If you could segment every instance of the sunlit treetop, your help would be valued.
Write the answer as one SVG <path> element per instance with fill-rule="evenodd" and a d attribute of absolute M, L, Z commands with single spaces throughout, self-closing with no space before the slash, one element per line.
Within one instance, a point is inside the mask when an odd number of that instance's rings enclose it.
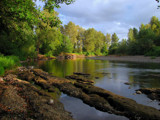
<path fill-rule="evenodd" d="M 160 5 L 158 5 L 158 10 L 160 7 Z M 159 0 L 155 0 L 158 2 L 159 4 Z"/>
<path fill-rule="evenodd" d="M 54 9 L 56 6 L 56 8 L 60 8 L 60 4 L 66 3 L 64 4 L 68 5 L 76 1 L 74 0 L 39 0 L 42 1 L 45 3 L 45 7 L 44 5 L 45 9 L 53 10 L 51 9 Z M 34 0 L 36 1 L 38 0 Z"/>

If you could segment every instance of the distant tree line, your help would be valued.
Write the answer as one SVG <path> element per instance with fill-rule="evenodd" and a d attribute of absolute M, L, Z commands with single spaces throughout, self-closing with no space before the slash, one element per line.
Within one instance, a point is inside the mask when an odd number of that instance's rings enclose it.
<path fill-rule="evenodd" d="M 110 51 L 111 54 L 115 54 L 130 55 L 141 55 L 156 56 L 160 56 L 160 22 L 158 18 L 154 16 L 153 16 L 148 24 L 145 25 L 143 24 L 142 23 L 138 31 L 136 28 L 130 28 L 128 34 L 128 39 L 124 39 L 116 44 L 115 51 Z"/>
<path fill-rule="evenodd" d="M 54 9 L 55 7 L 59 7 L 59 3 L 63 3 L 70 4 L 75 0 L 61 0 L 61 2 L 54 0 L 41 0 L 45 1 L 45 5 L 42 11 L 37 7 L 33 0 L 24 0 L 26 1 L 18 0 L 1 0 L 0 3 L 0 54 L 7 55 L 13 55 L 18 56 L 22 59 L 29 57 L 36 57 L 38 53 L 43 54 L 50 56 L 57 55 L 62 52 L 73 53 L 73 52 L 87 55 L 104 55 L 113 54 L 136 55 L 154 55 L 158 56 L 160 53 L 160 21 L 155 16 L 151 19 L 150 23 L 145 25 L 143 23 L 138 31 L 135 27 L 130 29 L 129 28 L 128 39 L 124 39 L 120 41 L 116 33 L 112 34 L 107 33 L 105 36 L 102 32 L 98 31 L 97 32 L 94 28 L 90 28 L 86 30 L 79 26 L 74 24 L 73 22 L 70 22 L 66 25 L 62 26 L 62 22 L 58 16 L 58 14 Z"/>

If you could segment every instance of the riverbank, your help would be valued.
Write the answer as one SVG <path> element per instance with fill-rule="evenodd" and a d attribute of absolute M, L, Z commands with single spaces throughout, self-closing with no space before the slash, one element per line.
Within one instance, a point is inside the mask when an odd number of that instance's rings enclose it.
<path fill-rule="evenodd" d="M 5 76 L 0 78 L 0 119 L 3 120 L 55 120 L 74 120 L 69 112 L 65 111 L 64 107 L 62 103 L 47 92 L 43 90 L 39 87 L 35 87 L 31 82 L 23 80 L 24 79 L 19 79 L 17 75 L 20 71 L 27 72 L 23 69 L 19 69 Z M 57 94 L 54 88 L 55 87 L 52 88 L 53 94 Z M 31 78 L 34 76 L 27 76 L 25 77 Z"/>
<path fill-rule="evenodd" d="M 117 61 L 122 61 L 135 62 L 150 63 L 160 63 L 160 57 L 158 57 L 154 58 L 150 57 L 146 56 L 148 57 L 144 56 L 122 56 L 110 55 L 108 56 L 101 56 L 91 57 L 87 57 L 88 59 L 101 60 Z"/>

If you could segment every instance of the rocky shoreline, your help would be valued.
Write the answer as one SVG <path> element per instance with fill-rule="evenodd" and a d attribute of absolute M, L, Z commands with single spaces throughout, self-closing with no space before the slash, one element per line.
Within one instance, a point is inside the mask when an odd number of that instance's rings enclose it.
<path fill-rule="evenodd" d="M 49 94 L 43 90 L 41 90 L 37 88 L 29 82 L 22 80 L 18 79 L 18 76 L 12 74 L 6 75 L 0 82 L 0 88 L 1 86 L 0 95 L 0 119 L 3 120 L 74 120 L 69 112 L 65 111 L 63 104 L 59 102 L 59 101 L 55 99 Z"/>
<path fill-rule="evenodd" d="M 120 96 L 103 89 L 94 86 L 92 80 L 88 80 L 78 76 L 79 72 L 71 76 L 67 76 L 68 79 L 55 77 L 50 75 L 46 72 L 39 69 L 28 69 L 21 67 L 16 70 L 10 73 L 3 78 L 0 83 L 1 88 L 0 95 L 0 119 L 5 120 L 12 118 L 14 118 L 17 120 L 32 120 L 36 119 L 37 120 L 41 119 L 46 120 L 72 120 L 71 114 L 64 110 L 64 108 L 62 104 L 47 93 L 49 91 L 55 93 L 55 88 L 58 88 L 62 92 L 68 95 L 81 99 L 85 103 L 101 111 L 107 112 L 113 114 L 124 116 L 128 117 L 131 120 L 160 120 L 160 111 L 154 108 L 142 105 L 135 102 L 134 100 Z M 41 86 L 42 90 L 36 88 L 34 85 Z M 80 75 L 85 75 L 84 73 Z"/>

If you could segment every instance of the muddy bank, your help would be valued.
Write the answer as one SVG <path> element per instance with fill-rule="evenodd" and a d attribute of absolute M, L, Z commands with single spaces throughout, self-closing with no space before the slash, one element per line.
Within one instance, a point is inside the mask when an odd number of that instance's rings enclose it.
<path fill-rule="evenodd" d="M 23 80 L 18 79 L 16 75 L 10 74 L 6 76 L 3 79 L 3 81 L 1 77 L 0 86 L 1 90 L 0 91 L 0 119 L 3 120 L 72 120 L 71 114 L 65 111 L 62 103 L 55 99 L 50 95 L 42 90 L 38 89 L 28 82 Z"/>
<path fill-rule="evenodd" d="M 133 62 L 137 62 L 152 63 L 160 63 L 160 57 L 156 57 L 155 59 L 150 58 L 152 57 L 138 56 L 121 56 L 112 55 L 108 56 L 102 56 L 92 57 L 88 57 L 88 59 L 100 60 L 104 60 L 117 61 L 124 61 Z"/>
<path fill-rule="evenodd" d="M 134 100 L 123 97 L 110 92 L 110 91 L 105 90 L 98 87 L 96 87 L 91 84 L 87 84 L 83 81 L 78 79 L 74 80 L 72 78 L 68 79 L 60 78 L 51 76 L 47 73 L 39 69 L 29 69 L 31 70 L 25 69 L 20 69 L 20 71 L 16 73 L 18 77 L 26 81 L 31 81 L 35 84 L 40 86 L 44 89 L 48 90 L 54 88 L 52 87 L 56 87 L 61 91 L 71 96 L 79 98 L 85 103 L 96 108 L 97 109 L 105 112 L 112 113 L 118 115 L 125 116 L 132 120 L 158 120 L 160 119 L 160 111 L 154 108 L 146 106 L 139 104 L 137 104 Z M 92 81 L 88 81 L 86 82 L 90 82 Z"/>

